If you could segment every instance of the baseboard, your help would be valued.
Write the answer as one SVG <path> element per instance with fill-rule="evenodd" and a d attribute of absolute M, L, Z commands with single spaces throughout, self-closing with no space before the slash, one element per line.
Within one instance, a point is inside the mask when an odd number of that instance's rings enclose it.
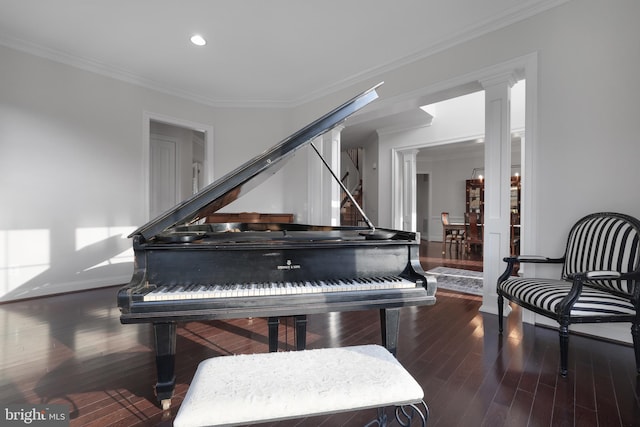
<path fill-rule="evenodd" d="M 26 290 L 19 288 L 13 290 L 0 298 L 0 304 L 37 298 L 60 295 L 89 290 L 126 284 L 131 280 L 131 275 L 120 275 L 96 279 L 71 282 Z"/>

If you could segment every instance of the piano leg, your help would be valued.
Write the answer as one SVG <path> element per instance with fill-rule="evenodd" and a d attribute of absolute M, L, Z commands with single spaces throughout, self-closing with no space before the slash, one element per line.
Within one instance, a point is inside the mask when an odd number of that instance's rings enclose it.
<path fill-rule="evenodd" d="M 295 333 L 295 340 L 296 350 L 304 350 L 306 347 L 306 331 L 307 319 L 306 315 L 294 315 Z"/>
<path fill-rule="evenodd" d="M 269 352 L 276 352 L 278 348 L 278 337 L 279 317 L 268 317 L 268 334 Z"/>
<path fill-rule="evenodd" d="M 171 400 L 175 386 L 175 363 L 176 341 L 176 322 L 168 323 L 153 323 L 154 331 L 156 355 L 157 381 L 155 388 L 157 398 L 161 403 L 163 410 L 167 410 L 170 408 Z"/>
<path fill-rule="evenodd" d="M 396 356 L 399 331 L 399 324 L 400 308 L 393 308 L 389 309 L 380 309 L 380 318 L 382 337 L 382 342 L 389 352 Z"/>
<path fill-rule="evenodd" d="M 306 315 L 294 315 L 295 337 L 295 342 L 296 350 L 304 350 L 306 347 L 306 329 L 307 319 Z M 278 349 L 278 339 L 279 317 L 269 317 L 267 322 L 268 324 L 268 332 L 269 352 L 276 352 Z"/>

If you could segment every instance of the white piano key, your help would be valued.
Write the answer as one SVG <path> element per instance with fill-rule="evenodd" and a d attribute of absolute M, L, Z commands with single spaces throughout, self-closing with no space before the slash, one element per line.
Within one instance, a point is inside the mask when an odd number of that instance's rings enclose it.
<path fill-rule="evenodd" d="M 143 301 L 161 301 L 218 298 L 245 298 L 286 295 L 297 295 L 317 293 L 351 292 L 414 288 L 416 284 L 406 279 L 396 276 L 388 276 L 384 277 L 369 277 L 316 280 L 271 282 L 252 282 L 233 284 L 191 285 L 161 285 L 148 293 L 143 297 Z"/>

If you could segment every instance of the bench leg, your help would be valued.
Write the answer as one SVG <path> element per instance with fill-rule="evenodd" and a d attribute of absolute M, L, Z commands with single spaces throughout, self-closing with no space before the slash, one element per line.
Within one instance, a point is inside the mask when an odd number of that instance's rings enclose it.
<path fill-rule="evenodd" d="M 418 403 L 394 407 L 395 422 L 402 427 L 408 427 L 414 424 L 419 426 L 426 427 L 429 415 L 429 410 L 424 401 Z M 371 427 L 375 426 L 382 427 L 386 427 L 389 425 L 395 425 L 392 420 L 390 424 L 386 411 L 386 408 L 377 408 L 377 418 L 366 424 L 365 427 Z"/>
<path fill-rule="evenodd" d="M 395 407 L 395 414 L 396 420 L 400 426 L 405 426 L 403 427 L 411 426 L 414 420 L 418 422 L 416 423 L 422 427 L 426 427 L 429 415 L 429 410 L 425 402 L 421 401 L 420 403 Z"/>
<path fill-rule="evenodd" d="M 385 408 L 378 408 L 377 411 L 377 418 L 368 424 L 366 425 L 369 426 L 373 423 L 374 424 L 382 427 L 387 426 L 388 422 L 387 416 Z"/>

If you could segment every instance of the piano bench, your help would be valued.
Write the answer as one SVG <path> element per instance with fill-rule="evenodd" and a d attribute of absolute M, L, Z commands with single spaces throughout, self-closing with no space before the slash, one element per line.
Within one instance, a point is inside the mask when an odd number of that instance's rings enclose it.
<path fill-rule="evenodd" d="M 386 348 L 378 345 L 364 345 L 359 346 L 217 357 L 206 360 L 200 363 L 174 421 L 174 427 L 213 426 L 223 426 L 266 422 L 374 408 L 378 408 L 377 418 L 369 424 L 386 425 L 387 417 L 384 407 L 395 407 L 394 415 L 401 425 L 410 425 L 412 420 L 425 427 L 429 411 L 423 400 L 423 389 Z"/>

